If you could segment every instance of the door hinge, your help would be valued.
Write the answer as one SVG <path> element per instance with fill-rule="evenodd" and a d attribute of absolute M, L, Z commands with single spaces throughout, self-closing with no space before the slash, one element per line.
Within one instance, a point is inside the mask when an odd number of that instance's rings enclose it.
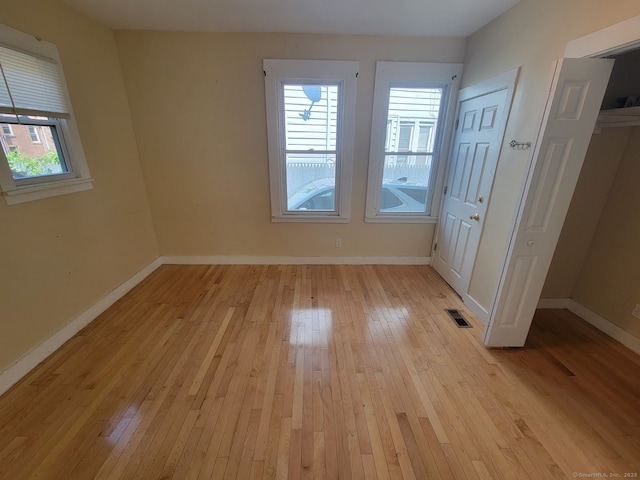
<path fill-rule="evenodd" d="M 435 242 L 433 250 L 436 251 L 437 249 L 438 244 L 436 243 Z"/>
<path fill-rule="evenodd" d="M 454 129 L 457 130 L 459 126 L 459 119 L 457 119 L 455 120 Z"/>
<path fill-rule="evenodd" d="M 448 186 L 445 185 L 444 189 L 444 193 L 442 194 L 446 195 L 448 191 Z"/>

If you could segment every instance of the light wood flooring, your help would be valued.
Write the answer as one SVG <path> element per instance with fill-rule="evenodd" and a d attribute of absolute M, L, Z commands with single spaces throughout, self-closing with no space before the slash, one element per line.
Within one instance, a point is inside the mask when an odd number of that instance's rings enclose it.
<path fill-rule="evenodd" d="M 640 471 L 640 358 L 563 309 L 539 312 L 526 348 L 487 350 L 479 340 L 483 329 L 444 282 L 427 266 L 163 266 L 0 398 L 0 479 L 184 479 L 261 478 L 550 479 L 607 473 L 634 479 Z M 444 312 L 445 307 L 463 310 L 475 328 L 458 329 Z"/>

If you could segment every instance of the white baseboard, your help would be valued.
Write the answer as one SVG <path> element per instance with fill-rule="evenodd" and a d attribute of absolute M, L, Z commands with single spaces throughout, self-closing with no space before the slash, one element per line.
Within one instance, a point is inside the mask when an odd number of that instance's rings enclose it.
<path fill-rule="evenodd" d="M 132 276 L 88 309 L 79 315 L 47 339 L 26 353 L 14 363 L 0 373 L 0 396 L 28 373 L 82 329 L 148 276 L 162 264 L 161 260 L 158 258 Z"/>
<path fill-rule="evenodd" d="M 82 329 L 159 267 L 164 264 L 182 264 L 189 265 L 212 264 L 276 265 L 281 264 L 300 265 L 304 264 L 359 265 L 373 264 L 384 265 L 430 265 L 432 257 L 290 257 L 268 256 L 264 257 L 254 256 L 167 256 L 159 257 L 112 291 L 87 310 L 79 315 L 47 339 L 26 353 L 15 362 L 0 373 L 0 396 Z"/>
<path fill-rule="evenodd" d="M 467 308 L 485 325 L 487 325 L 489 320 L 489 312 L 481 305 L 471 296 L 469 294 L 465 294 L 463 298 L 464 303 Z"/>
<path fill-rule="evenodd" d="M 571 299 L 540 299 L 537 307 L 543 309 L 562 308 L 566 308 L 609 336 L 616 340 L 634 352 L 640 354 L 640 338 L 633 335 L 601 316 L 591 311 L 585 307 Z"/>
<path fill-rule="evenodd" d="M 431 257 L 412 257 L 408 256 L 390 257 L 300 257 L 278 256 L 232 256 L 167 256 L 161 257 L 162 264 L 208 265 L 303 265 L 307 264 L 314 265 L 431 265 Z"/>
<path fill-rule="evenodd" d="M 537 309 L 570 309 L 571 300 L 567 298 L 541 298 L 538 302 Z"/>

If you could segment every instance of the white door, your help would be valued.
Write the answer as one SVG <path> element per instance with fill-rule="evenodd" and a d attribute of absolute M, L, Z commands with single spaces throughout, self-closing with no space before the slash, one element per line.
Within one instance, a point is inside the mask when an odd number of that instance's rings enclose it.
<path fill-rule="evenodd" d="M 509 244 L 495 302 L 484 335 L 484 343 L 488 346 L 523 346 L 525 342 L 564 220 L 583 162 L 607 85 L 614 61 L 602 59 L 565 59 L 557 63 L 552 86 L 524 188 L 512 237 Z"/>
<path fill-rule="evenodd" d="M 462 298 L 467 292 L 483 226 L 512 97 L 518 70 L 513 70 L 500 76 L 461 90 L 458 99 L 458 112 L 455 135 L 445 186 L 443 204 L 433 254 L 433 267 L 455 290 Z"/>

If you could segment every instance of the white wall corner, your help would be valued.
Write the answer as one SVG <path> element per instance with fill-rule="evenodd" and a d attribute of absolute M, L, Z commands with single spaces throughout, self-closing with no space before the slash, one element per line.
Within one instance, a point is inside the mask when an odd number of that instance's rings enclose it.
<path fill-rule="evenodd" d="M 538 308 L 543 309 L 567 309 L 593 326 L 636 353 L 640 355 L 640 339 L 624 330 L 615 324 L 571 299 L 565 298 L 541 298 L 538 303 Z"/>
<path fill-rule="evenodd" d="M 154 271 L 162 264 L 161 259 L 157 258 L 120 285 L 88 309 L 80 314 L 44 341 L 26 353 L 15 362 L 0 373 L 0 396 L 4 393 L 27 374 L 81 330 L 137 285 Z"/>
<path fill-rule="evenodd" d="M 163 264 L 202 265 L 431 265 L 431 257 L 413 256 L 383 257 L 305 257 L 273 256 L 247 256 L 232 255 L 228 256 L 162 256 L 161 260 Z"/>

